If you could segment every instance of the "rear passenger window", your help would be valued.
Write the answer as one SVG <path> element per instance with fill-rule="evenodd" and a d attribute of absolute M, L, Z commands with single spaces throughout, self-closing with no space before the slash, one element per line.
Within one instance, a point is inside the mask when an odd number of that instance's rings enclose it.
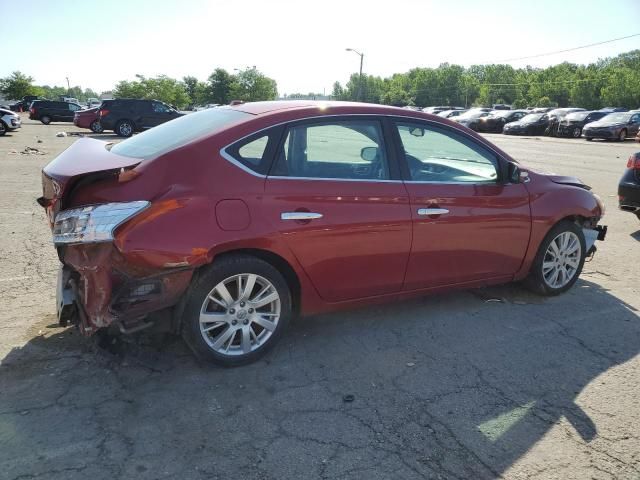
<path fill-rule="evenodd" d="M 271 174 L 277 176 L 324 179 L 365 180 L 389 180 L 389 169 L 380 123 L 374 120 L 345 120 L 316 124 L 307 124 L 291 127 L 286 136 L 283 148 L 279 153 L 276 165 Z"/>
<path fill-rule="evenodd" d="M 264 135 L 242 146 L 238 150 L 238 157 L 243 161 L 255 167 L 259 165 L 264 155 L 268 141 L 268 136 Z"/>
<path fill-rule="evenodd" d="M 226 148 L 225 153 L 230 156 L 233 160 L 239 163 L 244 167 L 258 174 L 266 175 L 271 165 L 272 154 L 270 156 L 271 146 L 277 142 L 275 131 L 273 129 L 270 131 L 262 132 L 242 140 Z"/>

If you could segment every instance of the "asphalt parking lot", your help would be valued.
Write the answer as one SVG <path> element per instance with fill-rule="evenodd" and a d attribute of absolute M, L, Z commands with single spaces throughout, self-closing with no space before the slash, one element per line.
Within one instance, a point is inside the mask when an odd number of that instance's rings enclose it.
<path fill-rule="evenodd" d="M 594 188 L 607 205 L 608 236 L 572 291 L 557 298 L 539 298 L 516 285 L 447 294 L 350 312 L 306 318 L 294 322 L 280 344 L 258 364 L 226 370 L 197 362 L 178 337 L 144 335 L 108 354 L 73 331 L 56 326 L 54 302 L 57 260 L 43 211 L 34 201 L 40 194 L 40 169 L 76 139 L 54 134 L 79 130 L 69 124 L 42 125 L 25 118 L 22 130 L 0 138 L 0 432 L 0 477 L 8 479 L 206 479 L 229 478 L 252 479 L 640 479 L 640 220 L 617 209 L 617 183 L 630 153 L 640 150 L 640 144 L 488 135 L 496 144 L 532 168 L 579 176 Z"/>

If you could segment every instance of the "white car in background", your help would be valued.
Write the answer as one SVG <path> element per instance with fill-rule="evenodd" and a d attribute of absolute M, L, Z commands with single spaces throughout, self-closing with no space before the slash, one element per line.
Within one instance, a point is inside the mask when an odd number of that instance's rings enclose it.
<path fill-rule="evenodd" d="M 21 127 L 21 119 L 19 115 L 14 112 L 6 109 L 0 109 L 0 136 L 3 136 L 7 131 L 11 131 Z"/>

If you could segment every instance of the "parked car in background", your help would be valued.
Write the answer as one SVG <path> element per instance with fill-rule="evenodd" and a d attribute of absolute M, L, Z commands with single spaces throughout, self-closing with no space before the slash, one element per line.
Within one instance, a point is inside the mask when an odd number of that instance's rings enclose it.
<path fill-rule="evenodd" d="M 77 127 L 90 129 L 93 133 L 102 133 L 104 130 L 100 122 L 98 115 L 98 110 L 97 106 L 96 108 L 81 110 L 75 112 L 73 122 Z"/>
<path fill-rule="evenodd" d="M 463 114 L 453 118 L 452 120 L 473 130 L 477 130 L 480 119 L 489 115 L 492 109 L 488 108 L 481 107 L 479 108 L 473 108 L 468 110 Z"/>
<path fill-rule="evenodd" d="M 492 106 L 493 110 L 511 110 L 512 108 L 512 106 L 511 105 L 503 104 L 495 104 Z"/>
<path fill-rule="evenodd" d="M 501 110 L 495 110 L 491 112 L 487 116 L 479 118 L 477 123 L 476 130 L 482 132 L 497 133 L 501 133 L 505 124 L 519 120 L 528 114 L 528 112 L 524 110 L 508 110 L 505 109 Z"/>
<path fill-rule="evenodd" d="M 583 126 L 587 124 L 599 120 L 608 114 L 604 111 L 582 111 L 580 112 L 575 112 L 567 114 L 560 122 L 558 128 L 558 135 L 576 138 L 581 138 Z"/>
<path fill-rule="evenodd" d="M 48 124 L 52 122 L 73 122 L 75 112 L 83 108 L 78 104 L 60 101 L 41 100 L 37 100 L 31 103 L 29 110 L 29 118 L 33 120 L 39 120 L 44 124 Z"/>
<path fill-rule="evenodd" d="M 228 367 L 255 361 L 279 341 L 291 317 L 448 290 L 523 280 L 541 295 L 557 295 L 571 288 L 580 274 L 586 257 L 595 251 L 595 239 L 604 239 L 606 230 L 598 225 L 604 211 L 603 203 L 579 179 L 531 171 L 481 136 L 438 117 L 394 107 L 336 102 L 289 101 L 249 103 L 192 113 L 106 148 L 103 141 L 81 138 L 42 170 L 43 195 L 37 201 L 46 209 L 60 261 L 58 317 L 61 324 L 75 323 L 86 336 L 101 330 L 132 332 L 153 324 L 163 311 L 197 356 Z"/>
<path fill-rule="evenodd" d="M 21 119 L 19 115 L 10 110 L 4 109 L 0 109 L 0 136 L 5 135 L 8 131 L 12 131 L 17 129 L 21 127 Z"/>
<path fill-rule="evenodd" d="M 461 115 L 467 111 L 466 109 L 457 109 L 455 110 L 447 110 L 437 113 L 437 115 L 442 117 L 445 118 L 452 118 L 457 117 Z"/>
<path fill-rule="evenodd" d="M 530 113 L 545 113 L 549 112 L 555 108 L 553 107 L 535 107 L 530 110 Z"/>
<path fill-rule="evenodd" d="M 98 107 L 101 105 L 102 102 L 103 101 L 97 98 L 88 98 L 86 104 L 89 109 L 93 108 Z"/>
<path fill-rule="evenodd" d="M 622 141 L 629 137 L 634 138 L 640 129 L 640 113 L 626 112 L 611 113 L 594 122 L 586 124 L 583 129 L 583 136 L 589 141 L 595 138 L 604 139 L 612 139 Z"/>
<path fill-rule="evenodd" d="M 503 133 L 510 135 L 543 135 L 549 125 L 549 116 L 545 113 L 531 113 L 516 121 L 505 124 L 503 128 Z"/>
<path fill-rule="evenodd" d="M 605 108 L 601 108 L 599 111 L 608 113 L 621 112 L 625 112 L 629 111 L 629 109 L 622 107 L 603 107 Z"/>
<path fill-rule="evenodd" d="M 129 137 L 135 132 L 143 131 L 184 115 L 170 106 L 162 102 L 155 100 L 121 99 L 114 99 L 112 100 L 104 100 L 99 108 L 98 112 L 99 122 L 104 130 L 113 130 L 118 136 L 125 137 Z"/>
<path fill-rule="evenodd" d="M 640 152 L 631 155 L 627 162 L 626 169 L 619 183 L 618 192 L 619 202 L 619 206 L 621 210 L 633 213 L 640 219 Z"/>
<path fill-rule="evenodd" d="M 421 110 L 426 113 L 434 114 L 434 115 L 446 110 L 464 110 L 464 108 L 462 107 L 448 106 L 432 106 L 430 107 L 426 107 Z"/>
<path fill-rule="evenodd" d="M 33 101 L 41 99 L 39 96 L 33 95 L 28 95 L 23 97 L 20 101 L 10 105 L 10 109 L 15 112 L 24 112 L 28 111 L 30 106 Z"/>

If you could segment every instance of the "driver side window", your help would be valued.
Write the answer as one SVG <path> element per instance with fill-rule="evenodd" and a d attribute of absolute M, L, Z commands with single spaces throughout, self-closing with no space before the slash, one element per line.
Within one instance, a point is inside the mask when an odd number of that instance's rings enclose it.
<path fill-rule="evenodd" d="M 498 178 L 498 162 L 496 156 L 471 140 L 452 131 L 422 124 L 400 123 L 396 124 L 402 142 L 411 181 L 443 183 L 495 183 Z"/>
<path fill-rule="evenodd" d="M 389 171 L 381 127 L 376 120 L 340 120 L 324 123 L 298 125 L 288 129 L 283 146 L 271 175 L 276 176 L 331 179 L 367 180 L 389 180 Z"/>

